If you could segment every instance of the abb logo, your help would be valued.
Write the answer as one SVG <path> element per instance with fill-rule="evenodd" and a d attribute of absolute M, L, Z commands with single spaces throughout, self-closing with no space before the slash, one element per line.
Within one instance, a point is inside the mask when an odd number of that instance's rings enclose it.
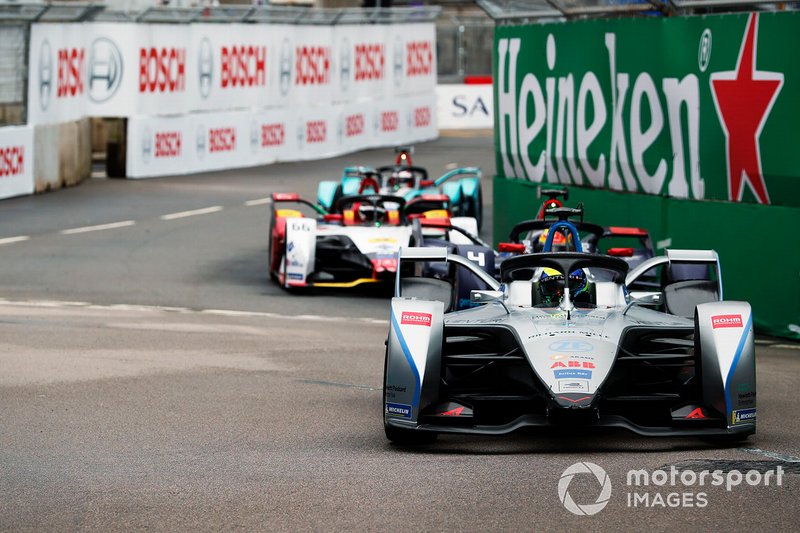
<path fill-rule="evenodd" d="M 85 90 L 85 49 L 71 48 L 73 49 L 62 49 L 58 50 L 58 75 L 57 98 L 71 97 L 84 94 Z"/>
<path fill-rule="evenodd" d="M 25 151 L 24 146 L 9 146 L 0 148 L 0 178 L 15 176 L 20 175 L 24 173 L 24 165 L 25 161 L 24 156 Z"/>
<path fill-rule="evenodd" d="M 416 76 L 426 76 L 432 74 L 433 60 L 433 56 L 432 45 L 430 41 L 413 41 L 406 44 L 407 72 L 407 76 L 411 77 Z"/>
<path fill-rule="evenodd" d="M 383 79 L 384 75 L 384 71 L 385 57 L 383 44 L 357 44 L 355 47 L 355 80 L 358 81 Z"/>
<path fill-rule="evenodd" d="M 388 132 L 397 131 L 399 126 L 399 116 L 397 111 L 386 111 L 381 113 L 381 131 Z"/>
<path fill-rule="evenodd" d="M 185 48 L 153 48 L 140 48 L 139 93 L 172 92 L 185 91 L 186 53 Z"/>
<path fill-rule="evenodd" d="M 345 137 L 352 137 L 362 135 L 364 132 L 365 123 L 365 119 L 363 114 L 355 114 L 351 115 L 348 115 L 345 120 Z"/>
<path fill-rule="evenodd" d="M 566 362 L 558 361 L 551 365 L 551 369 L 558 368 L 575 368 L 594 369 L 595 367 L 594 363 L 586 361 L 573 361 L 571 360 Z"/>
<path fill-rule="evenodd" d="M 325 142 L 327 135 L 327 127 L 325 121 L 320 120 L 318 121 L 308 121 L 306 124 L 306 139 L 308 143 L 320 143 Z"/>
<path fill-rule="evenodd" d="M 421 127 L 426 127 L 431 125 L 431 119 L 432 115 L 430 107 L 424 106 L 426 107 L 418 107 L 414 109 L 414 126 L 418 128 Z"/>
<path fill-rule="evenodd" d="M 243 46 L 221 47 L 221 88 L 234 87 L 243 87 L 264 86 L 266 82 L 266 59 L 267 51 L 266 46 Z"/>
<path fill-rule="evenodd" d="M 712 325 L 713 329 L 720 328 L 739 328 L 743 327 L 743 323 L 741 315 L 717 315 L 711 317 Z"/>
<path fill-rule="evenodd" d="M 284 124 L 279 123 L 275 124 L 261 124 L 261 147 L 280 146 L 284 144 L 285 136 L 285 129 Z"/>
<path fill-rule="evenodd" d="M 330 47 L 314 46 L 296 47 L 296 84 L 301 85 L 321 85 L 328 84 L 330 80 Z"/>
<path fill-rule="evenodd" d="M 170 132 L 160 132 L 155 134 L 155 158 L 164 157 L 177 157 L 181 155 L 182 141 L 181 131 L 172 131 Z"/>
<path fill-rule="evenodd" d="M 229 127 L 225 127 L 221 128 L 211 128 L 209 131 L 209 152 L 219 152 L 234 151 L 236 147 L 236 133 L 235 128 Z"/>
<path fill-rule="evenodd" d="M 401 324 L 418 325 L 426 326 L 431 327 L 432 315 L 428 313 L 408 312 L 403 312 L 401 315 Z"/>

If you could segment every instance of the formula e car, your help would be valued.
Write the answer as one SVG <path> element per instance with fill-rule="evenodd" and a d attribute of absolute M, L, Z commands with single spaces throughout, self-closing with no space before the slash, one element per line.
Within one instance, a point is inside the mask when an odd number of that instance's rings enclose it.
<path fill-rule="evenodd" d="M 446 246 L 452 253 L 465 255 L 492 273 L 494 268 L 492 248 L 477 237 L 477 221 L 468 217 L 450 217 L 448 197 L 440 195 L 422 195 L 407 202 L 401 197 L 377 194 L 365 194 L 342 197 L 330 211 L 301 198 L 295 193 L 273 193 L 271 203 L 269 266 L 270 275 L 284 288 L 325 287 L 350 288 L 369 283 L 394 282 L 397 263 L 397 252 L 401 246 Z M 310 217 L 297 208 L 303 205 L 315 215 Z"/>
<path fill-rule="evenodd" d="M 500 435 L 527 428 L 623 428 L 644 436 L 697 436 L 742 439 L 756 431 L 756 386 L 753 320 L 749 303 L 723 300 L 718 257 L 714 251 L 669 250 L 665 256 L 647 260 L 632 272 L 620 258 L 580 252 L 555 252 L 527 254 L 507 259 L 501 266 L 500 283 L 467 260 L 438 248 L 404 248 L 401 252 L 395 296 L 392 300 L 384 373 L 383 421 L 388 439 L 399 444 L 426 444 L 442 433 Z M 662 271 L 664 283 L 658 292 L 631 295 L 626 288 L 653 267 Z M 459 278 L 451 272 L 462 269 L 472 273 L 469 306 L 459 300 Z M 695 278 L 672 282 L 670 272 L 681 269 L 710 271 Z M 451 276 L 441 276 L 434 264 L 446 264 Z"/>
<path fill-rule="evenodd" d="M 483 215 L 482 196 L 480 180 L 483 175 L 478 167 L 463 167 L 452 170 L 434 180 L 429 179 L 427 170 L 422 167 L 411 165 L 410 153 L 404 152 L 405 158 L 398 157 L 396 165 L 383 166 L 375 169 L 369 167 L 355 166 L 344 168 L 340 181 L 322 181 L 318 187 L 317 200 L 319 205 L 326 209 L 331 210 L 340 198 L 369 192 L 387 195 L 399 196 L 409 202 L 420 196 L 442 194 L 449 198 L 453 216 L 476 218 L 480 230 Z"/>
<path fill-rule="evenodd" d="M 601 226 L 583 221 L 584 209 L 582 203 L 576 208 L 564 207 L 558 200 L 551 197 L 544 202 L 536 219 L 528 220 L 516 224 L 510 232 L 508 242 L 498 243 L 498 250 L 502 255 L 501 259 L 522 253 L 532 253 L 545 251 L 585 251 L 591 253 L 599 253 L 622 258 L 632 269 L 655 255 L 652 240 L 647 230 L 636 227 L 610 226 Z M 565 228 L 571 228 L 579 232 L 558 230 L 550 237 L 551 226 L 558 222 L 570 221 Z M 573 239 L 573 235 L 578 235 L 579 239 Z M 550 246 L 544 248 L 549 240 Z M 571 221 L 575 217 L 578 221 Z"/>

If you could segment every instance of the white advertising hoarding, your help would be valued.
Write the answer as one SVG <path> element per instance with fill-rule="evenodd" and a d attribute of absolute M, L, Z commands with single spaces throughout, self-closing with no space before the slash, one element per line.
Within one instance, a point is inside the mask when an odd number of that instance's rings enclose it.
<path fill-rule="evenodd" d="M 0 199 L 8 198 L 16 196 L 32 194 L 34 190 L 33 165 L 33 126 L 13 126 L 0 128 Z"/>
<path fill-rule="evenodd" d="M 176 114 L 198 111 L 326 106 L 335 103 L 388 100 L 399 96 L 434 93 L 436 80 L 435 35 L 433 24 L 315 26 L 307 25 L 219 24 L 39 23 L 32 25 L 29 56 L 29 124 L 61 123 L 86 116 L 131 117 L 138 115 Z"/>
<path fill-rule="evenodd" d="M 139 116 L 129 119 L 127 138 L 127 176 L 131 178 L 150 177 L 262 165 L 274 162 L 318 159 L 373 147 L 405 144 L 435 139 L 438 133 L 435 121 L 435 101 L 433 96 L 424 95 L 397 99 L 390 102 L 370 102 L 302 109 L 297 111 L 271 110 L 195 113 L 172 116 Z"/>
<path fill-rule="evenodd" d="M 442 129 L 491 129 L 494 125 L 493 102 L 493 86 L 489 84 L 466 85 L 462 84 L 448 84 L 436 86 L 438 126 Z"/>

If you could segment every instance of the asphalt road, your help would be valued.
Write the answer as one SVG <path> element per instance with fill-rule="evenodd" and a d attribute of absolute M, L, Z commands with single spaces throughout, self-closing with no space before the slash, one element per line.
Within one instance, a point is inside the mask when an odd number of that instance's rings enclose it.
<path fill-rule="evenodd" d="M 376 150 L 331 160 L 145 181 L 93 179 L 77 188 L 0 202 L 0 275 L 0 531 L 411 530 L 621 530 L 798 530 L 800 526 L 800 426 L 794 399 L 800 387 L 800 349 L 769 339 L 758 344 L 759 431 L 750 441 L 730 447 L 698 440 L 645 439 L 625 433 L 514 436 L 499 438 L 442 437 L 435 445 L 409 450 L 389 445 L 382 432 L 380 392 L 388 310 L 384 296 L 331 293 L 287 296 L 268 280 L 265 267 L 267 206 L 257 201 L 276 191 L 297 191 L 312 198 L 318 180 L 335 178 L 345 164 L 382 164 L 392 158 L 391 150 Z M 784 470 L 780 486 L 748 486 L 631 486 L 626 483 L 628 470 L 669 470 L 671 466 L 694 470 Z M 606 508 L 592 516 L 574 516 L 559 501 L 558 484 L 564 470 L 578 462 L 593 462 L 607 471 L 612 493 Z M 483 166 L 485 201 L 491 210 L 492 147 L 490 137 L 447 138 L 418 147 L 415 161 L 437 174 L 451 164 Z M 568 488 L 577 504 L 594 504 L 602 489 L 594 476 L 578 473 Z"/>

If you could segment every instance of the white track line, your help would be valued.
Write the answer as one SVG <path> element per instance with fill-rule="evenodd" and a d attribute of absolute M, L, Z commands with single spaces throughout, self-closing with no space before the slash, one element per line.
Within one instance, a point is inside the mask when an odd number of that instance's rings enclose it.
<path fill-rule="evenodd" d="M 135 225 L 135 221 L 131 220 L 99 225 L 81 227 L 63 230 L 59 233 L 66 235 L 73 234 L 77 234 L 118 228 L 131 226 Z"/>
<path fill-rule="evenodd" d="M 384 320 L 362 317 L 339 317 L 315 315 L 288 315 L 276 313 L 213 309 L 206 309 L 200 310 L 181 307 L 175 307 L 144 305 L 118 304 L 102 305 L 76 301 L 63 301 L 41 300 L 19 301 L 0 298 L 0 305 L 21 307 L 60 308 L 83 308 L 95 310 L 152 312 L 165 312 L 183 314 L 199 314 L 219 316 L 244 317 L 295 320 L 322 322 L 357 322 L 382 325 L 388 325 L 388 320 Z"/>
<path fill-rule="evenodd" d="M 800 458 L 794 456 L 777 453 L 775 452 L 767 451 L 757 448 L 740 448 L 740 450 L 749 453 L 763 456 L 781 461 L 794 463 L 796 462 L 800 462 Z"/>
<path fill-rule="evenodd" d="M 272 199 L 273 198 L 269 197 L 267 198 L 263 198 L 251 200 L 245 202 L 244 205 L 248 207 L 255 206 L 263 205 L 272 203 Z"/>
<path fill-rule="evenodd" d="M 17 236 L 13 237 L 5 238 L 0 239 L 0 245 L 9 244 L 19 242 L 23 242 L 28 240 L 31 238 L 28 236 Z"/>
<path fill-rule="evenodd" d="M 800 344 L 772 344 L 770 347 L 772 348 L 785 349 L 800 350 Z"/>
<path fill-rule="evenodd" d="M 224 208 L 221 206 L 213 206 L 211 207 L 205 208 L 174 213 L 162 215 L 160 218 L 162 220 L 171 220 L 194 216 L 208 214 L 218 212 Z"/>

